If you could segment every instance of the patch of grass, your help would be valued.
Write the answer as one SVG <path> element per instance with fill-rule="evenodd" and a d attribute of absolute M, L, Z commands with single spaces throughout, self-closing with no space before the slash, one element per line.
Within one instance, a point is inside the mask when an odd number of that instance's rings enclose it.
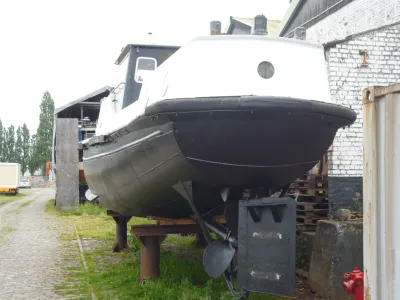
<path fill-rule="evenodd" d="M 141 299 L 146 300 L 177 299 L 198 300 L 202 299 L 219 300 L 233 299 L 222 277 L 215 279 L 210 279 L 204 270 L 202 263 L 203 250 L 194 245 L 195 236 L 170 235 L 162 245 L 160 267 L 161 275 L 159 279 L 146 281 L 141 284 L 137 282 L 140 276 L 140 241 L 128 231 L 128 242 L 131 250 L 113 254 L 112 249 L 115 239 L 115 222 L 110 216 L 106 216 L 106 211 L 103 207 L 89 203 L 81 205 L 72 211 L 57 211 L 54 206 L 54 200 L 50 200 L 45 211 L 53 212 L 74 222 L 79 235 L 81 239 L 94 239 L 98 240 L 97 246 L 84 253 L 88 267 L 88 271 L 81 268 L 70 273 L 63 285 L 56 287 L 60 292 L 74 295 L 87 294 L 90 283 L 98 300 L 119 299 Z M 127 226 L 135 224 L 154 224 L 154 221 L 143 218 L 132 218 Z M 258 294 L 251 294 L 250 300 L 276 300 L 281 298 Z M 76 282 L 80 283 L 77 287 Z"/>
<path fill-rule="evenodd" d="M 9 233 L 15 230 L 14 228 L 8 225 L 7 226 L 1 227 L 0 230 L 0 245 L 6 242 L 7 236 Z"/>
<path fill-rule="evenodd" d="M 27 206 L 33 202 L 33 200 L 29 200 L 31 201 L 27 201 L 25 202 L 20 205 L 20 208 L 26 207 Z"/>
<path fill-rule="evenodd" d="M 10 218 L 9 214 L 5 214 L 1 216 L 0 223 L 0 245 L 5 244 L 7 241 L 7 235 L 14 230 L 16 230 L 11 226 L 10 225 Z"/>
<path fill-rule="evenodd" d="M 55 199 L 50 199 L 47 203 L 45 209 L 46 212 L 58 212 L 55 206 Z"/>
<path fill-rule="evenodd" d="M 84 204 L 80 204 L 75 208 L 67 210 L 58 210 L 55 205 L 55 199 L 50 199 L 46 205 L 46 212 L 55 212 L 62 216 L 74 216 L 93 215 L 106 216 L 106 208 L 105 208 L 100 204 L 88 202 Z"/>
<path fill-rule="evenodd" d="M 107 216 L 105 208 L 99 204 L 87 203 L 78 205 L 76 208 L 64 211 L 57 210 L 55 206 L 55 198 L 48 201 L 46 208 L 46 212 L 55 213 L 61 216 L 70 218 L 75 223 L 78 233 L 81 238 L 92 238 L 102 240 L 115 240 L 115 222 L 111 216 Z M 134 217 L 129 221 L 128 226 L 138 224 L 155 224 L 154 220 L 149 220 L 145 218 L 140 218 Z M 131 234 L 128 240 L 133 241 Z"/>
<path fill-rule="evenodd" d="M 160 265 L 160 278 L 153 280 L 147 280 L 141 284 L 137 282 L 140 276 L 140 254 L 139 249 L 135 248 L 131 251 L 116 253 L 111 252 L 112 242 L 103 244 L 94 250 L 84 253 L 89 269 L 87 273 L 76 272 L 76 276 L 82 276 L 78 282 L 90 282 L 98 300 L 125 299 L 161 299 L 188 299 L 192 300 L 215 299 L 229 300 L 234 299 L 229 292 L 223 278 L 210 279 L 205 272 L 202 263 L 202 251 L 193 246 L 194 237 L 183 237 L 176 235 L 172 235 L 163 243 Z M 251 294 L 250 300 L 275 300 L 282 299 L 273 296 L 257 294 Z"/>
<path fill-rule="evenodd" d="M 0 205 L 12 202 L 13 201 L 18 200 L 23 197 L 27 195 L 23 193 L 19 193 L 16 195 L 12 195 L 0 194 Z"/>

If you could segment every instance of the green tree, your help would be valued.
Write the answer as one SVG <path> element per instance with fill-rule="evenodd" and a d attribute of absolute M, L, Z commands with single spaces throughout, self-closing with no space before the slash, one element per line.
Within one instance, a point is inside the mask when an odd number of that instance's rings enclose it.
<path fill-rule="evenodd" d="M 30 159 L 30 153 L 31 151 L 30 146 L 31 148 L 30 141 L 30 133 L 28 128 L 26 124 L 24 123 L 21 130 L 22 132 L 22 150 L 21 169 L 23 175 L 27 170 Z"/>
<path fill-rule="evenodd" d="M 16 133 L 15 151 L 15 154 L 14 161 L 22 165 L 22 160 L 23 156 L 22 149 L 22 131 L 20 126 L 18 126 Z"/>
<path fill-rule="evenodd" d="M 35 148 L 34 155 L 37 162 L 37 166 L 41 168 L 43 172 L 45 169 L 45 164 L 47 161 L 51 161 L 52 155 L 51 156 L 52 148 L 53 129 L 54 115 L 54 102 L 49 92 L 45 91 L 43 95 L 42 100 L 40 105 L 40 109 L 39 124 L 36 135 Z"/>
<path fill-rule="evenodd" d="M 5 137 L 5 150 L 6 148 L 5 158 L 6 162 L 16 162 L 15 159 L 16 159 L 15 152 L 15 127 L 12 125 L 10 125 L 7 130 Z"/>
<path fill-rule="evenodd" d="M 34 175 L 35 171 L 37 170 L 39 166 L 37 158 L 35 155 L 36 147 L 36 135 L 32 135 L 30 142 L 29 153 L 28 169 L 31 175 Z"/>
<path fill-rule="evenodd" d="M 5 132 L 1 119 L 0 121 L 0 162 L 5 162 L 5 158 L 4 155 L 5 151 L 4 146 L 4 130 Z"/>

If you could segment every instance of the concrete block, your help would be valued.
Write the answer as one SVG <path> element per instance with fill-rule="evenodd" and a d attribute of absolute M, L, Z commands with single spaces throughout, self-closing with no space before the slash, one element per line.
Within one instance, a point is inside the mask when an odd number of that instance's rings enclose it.
<path fill-rule="evenodd" d="M 330 300 L 349 300 L 349 295 L 345 293 L 341 285 L 344 273 L 352 271 L 355 266 L 363 269 L 363 235 L 362 220 L 340 222 L 334 221 L 325 220 L 319 221 L 316 231 L 310 265 L 308 282 L 310 286 L 318 295 Z"/>
<path fill-rule="evenodd" d="M 62 118 L 56 120 L 56 198 L 56 207 L 59 209 L 69 209 L 79 205 L 79 169 L 78 162 L 79 164 L 78 137 L 78 119 L 73 119 Z"/>

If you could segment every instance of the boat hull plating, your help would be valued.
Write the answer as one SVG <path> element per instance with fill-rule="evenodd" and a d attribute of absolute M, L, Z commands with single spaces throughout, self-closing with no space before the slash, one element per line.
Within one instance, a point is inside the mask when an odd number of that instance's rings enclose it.
<path fill-rule="evenodd" d="M 192 212 L 188 204 L 172 187 L 176 182 L 190 180 L 197 184 L 195 201 L 200 211 L 205 212 L 221 204 L 220 187 L 248 188 L 252 187 L 279 188 L 289 183 L 314 166 L 331 144 L 338 129 L 354 122 L 356 117 L 352 110 L 335 105 L 313 101 L 260 97 L 230 97 L 223 98 L 165 100 L 148 107 L 144 116 L 122 129 L 106 138 L 106 142 L 89 146 L 84 153 L 84 164 L 85 176 L 92 192 L 100 196 L 100 201 L 108 208 L 117 212 L 139 216 L 188 217 Z"/>

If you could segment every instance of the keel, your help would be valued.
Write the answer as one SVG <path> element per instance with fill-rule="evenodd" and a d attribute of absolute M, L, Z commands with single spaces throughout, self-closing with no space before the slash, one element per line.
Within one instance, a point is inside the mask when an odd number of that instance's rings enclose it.
<path fill-rule="evenodd" d="M 195 203 L 196 190 L 193 182 L 181 182 L 173 187 L 189 202 L 193 212 L 193 217 L 197 222 L 208 244 L 203 254 L 203 265 L 208 275 L 213 278 L 223 275 L 229 289 L 234 297 L 240 299 L 248 298 L 249 292 L 257 292 L 290 296 L 295 294 L 295 260 L 296 204 L 293 198 L 282 198 L 282 193 L 273 193 L 267 198 L 262 190 L 244 190 L 242 199 L 236 201 L 229 196 L 229 191 L 224 190 L 220 193 L 226 206 L 225 211 L 227 226 L 217 223 L 209 214 L 201 215 L 198 211 Z M 217 235 L 218 239 L 212 239 L 211 232 Z M 237 266 L 234 262 L 237 255 Z"/>

